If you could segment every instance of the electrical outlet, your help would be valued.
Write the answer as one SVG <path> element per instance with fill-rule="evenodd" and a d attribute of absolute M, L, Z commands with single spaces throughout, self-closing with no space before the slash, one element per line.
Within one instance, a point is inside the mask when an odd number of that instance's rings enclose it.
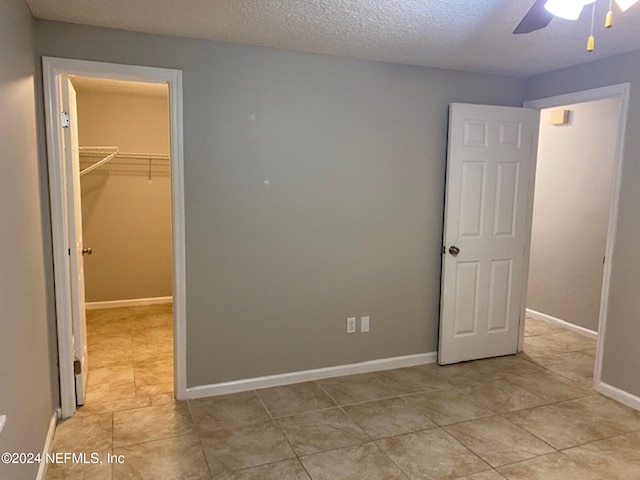
<path fill-rule="evenodd" d="M 370 317 L 368 316 L 362 316 L 360 320 L 360 332 L 365 333 L 370 331 Z"/>
<path fill-rule="evenodd" d="M 356 332 L 356 317 L 348 317 L 347 319 L 346 326 L 346 330 L 348 334 L 351 334 Z"/>

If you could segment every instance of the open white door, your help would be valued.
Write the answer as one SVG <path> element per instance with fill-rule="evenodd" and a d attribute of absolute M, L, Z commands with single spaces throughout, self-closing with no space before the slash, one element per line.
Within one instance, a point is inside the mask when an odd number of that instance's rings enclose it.
<path fill-rule="evenodd" d="M 452 104 L 450 108 L 441 303 L 438 362 L 440 365 L 517 353 L 520 320 L 523 309 L 523 286 L 525 271 L 525 252 L 528 233 L 529 183 L 534 163 L 539 112 L 531 109 L 462 104 Z"/>
<path fill-rule="evenodd" d="M 65 172 L 66 202 L 67 203 L 69 252 L 71 291 L 74 367 L 77 405 L 84 405 L 88 372 L 84 275 L 83 260 L 84 248 L 83 244 L 79 152 L 77 116 L 76 91 L 68 77 L 62 77 L 61 82 L 61 94 L 63 115 L 67 117 L 62 119 Z"/>

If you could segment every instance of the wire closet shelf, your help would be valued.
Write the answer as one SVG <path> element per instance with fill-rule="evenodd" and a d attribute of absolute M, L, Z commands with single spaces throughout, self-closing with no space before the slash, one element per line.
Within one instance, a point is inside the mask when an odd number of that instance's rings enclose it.
<path fill-rule="evenodd" d="M 153 177 L 166 177 L 170 176 L 170 155 L 154 153 L 144 153 L 122 152 L 115 146 L 90 146 L 90 147 L 79 147 L 80 169 L 80 175 L 81 177 L 92 172 L 103 174 L 108 174 L 134 176 L 146 176 L 150 182 Z"/>

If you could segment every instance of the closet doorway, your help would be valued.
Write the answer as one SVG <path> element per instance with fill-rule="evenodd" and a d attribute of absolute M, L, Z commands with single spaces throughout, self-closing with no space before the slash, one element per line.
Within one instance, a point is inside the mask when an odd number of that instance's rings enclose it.
<path fill-rule="evenodd" d="M 93 411 L 108 410 L 112 404 L 138 406 L 184 398 L 186 388 L 184 288 L 185 284 L 181 72 L 172 70 L 50 58 L 43 58 L 47 132 L 60 376 L 61 417 L 72 416 L 78 408 Z"/>
<path fill-rule="evenodd" d="M 76 93 L 83 245 L 85 249 L 84 272 L 88 358 L 88 378 L 83 403 L 89 409 L 116 402 L 127 402 L 134 406 L 173 398 L 173 354 L 170 132 L 168 86 L 164 84 L 126 81 L 77 76 L 69 76 Z"/>

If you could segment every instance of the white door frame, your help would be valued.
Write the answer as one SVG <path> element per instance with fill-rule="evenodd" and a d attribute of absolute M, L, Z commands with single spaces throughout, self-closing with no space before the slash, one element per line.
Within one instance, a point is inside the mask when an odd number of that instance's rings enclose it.
<path fill-rule="evenodd" d="M 612 262 L 615 245 L 617 229 L 619 200 L 624 158 L 624 148 L 627 125 L 630 83 L 623 83 L 614 85 L 524 102 L 525 107 L 537 109 L 542 109 L 613 98 L 619 98 L 620 104 L 618 130 L 613 172 L 612 187 L 607 235 L 606 248 L 597 338 L 596 356 L 594 371 L 594 389 L 601 391 L 601 378 L 603 351 L 603 346 L 605 341 Z M 530 197 L 529 240 L 526 251 L 527 269 L 525 280 L 525 289 L 528 282 L 528 268 L 530 256 L 531 233 L 533 213 L 533 195 L 535 184 L 535 175 L 531 175 L 532 181 L 530 185 Z M 524 322 L 522 322 L 520 336 L 520 352 L 524 343 Z"/>
<path fill-rule="evenodd" d="M 43 57 L 43 78 L 45 102 L 45 112 L 53 249 L 53 255 L 60 383 L 61 411 L 63 419 L 72 415 L 76 412 L 75 385 L 73 369 L 72 328 L 70 278 L 71 274 L 68 259 L 68 233 L 62 135 L 60 113 L 61 109 L 60 81 L 62 76 L 73 75 L 168 84 L 170 117 L 172 214 L 174 354 L 174 387 L 177 400 L 186 398 L 186 303 L 184 181 L 183 132 L 182 73 L 178 70 L 48 57 Z"/>

